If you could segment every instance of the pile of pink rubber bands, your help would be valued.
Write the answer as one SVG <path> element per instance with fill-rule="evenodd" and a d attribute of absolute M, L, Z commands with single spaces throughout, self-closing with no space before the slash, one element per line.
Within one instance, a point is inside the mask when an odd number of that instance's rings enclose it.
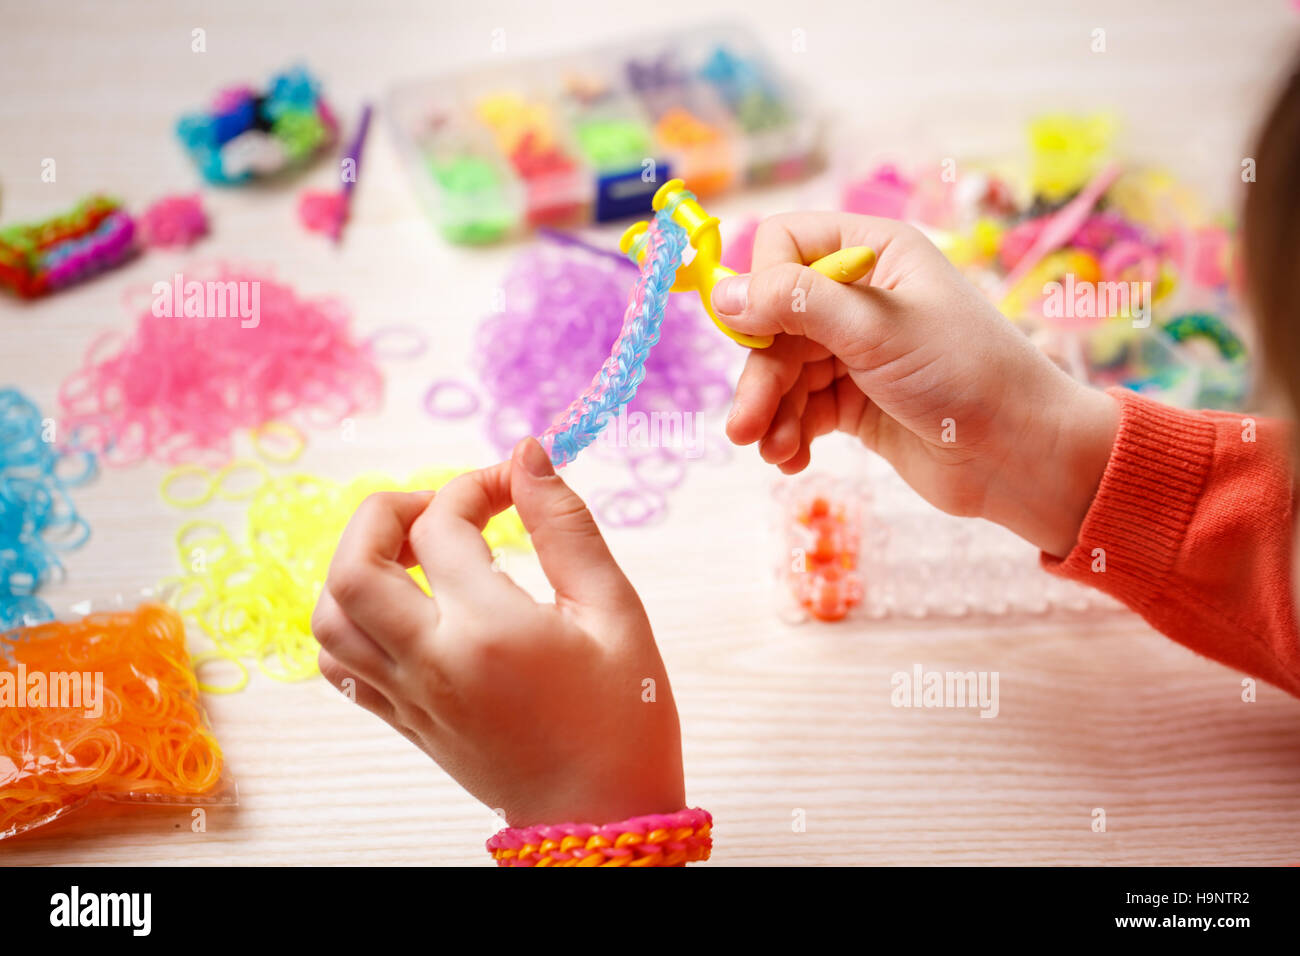
<path fill-rule="evenodd" d="M 330 427 L 354 415 L 378 409 L 384 381 L 370 348 L 352 335 L 350 311 L 336 299 L 304 297 L 276 278 L 244 269 L 221 266 L 158 283 L 148 292 L 149 304 L 134 299 L 140 314 L 130 334 L 106 333 L 91 344 L 80 368 L 63 383 L 58 394 L 67 427 L 77 435 L 78 445 L 101 453 L 106 464 L 124 465 L 147 459 L 171 463 L 219 464 L 231 459 L 235 431 L 277 421 L 312 427 Z"/>

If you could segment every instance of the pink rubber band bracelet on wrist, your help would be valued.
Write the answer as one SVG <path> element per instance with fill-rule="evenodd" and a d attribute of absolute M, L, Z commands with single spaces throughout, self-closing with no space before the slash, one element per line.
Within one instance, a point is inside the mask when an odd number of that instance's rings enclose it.
<path fill-rule="evenodd" d="M 631 818 L 617 823 L 602 825 L 568 823 L 559 825 L 504 829 L 487 841 L 486 848 L 500 866 L 611 866 L 656 867 L 677 866 L 708 859 L 712 848 L 712 817 L 706 810 L 684 809 L 671 814 L 653 814 Z"/>

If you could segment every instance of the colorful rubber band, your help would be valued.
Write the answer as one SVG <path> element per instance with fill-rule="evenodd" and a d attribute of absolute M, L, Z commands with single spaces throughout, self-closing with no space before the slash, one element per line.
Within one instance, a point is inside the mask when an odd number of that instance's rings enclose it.
<path fill-rule="evenodd" d="M 1202 340 L 1210 343 L 1222 358 L 1231 361 L 1243 360 L 1247 354 L 1245 344 L 1229 325 L 1216 315 L 1209 313 L 1188 313 L 1173 317 L 1164 323 L 1162 327 L 1167 335 L 1175 341 L 1181 343 L 1197 340 Z"/>
<path fill-rule="evenodd" d="M 177 466 L 165 475 L 160 486 L 159 493 L 165 503 L 177 508 L 186 509 L 199 507 L 211 500 L 216 490 L 216 484 L 205 467 L 190 464 Z M 171 489 L 176 482 L 198 477 L 203 483 L 202 489 L 191 496 L 183 497 L 174 494 Z"/>
<path fill-rule="evenodd" d="M 381 328 L 368 337 L 366 343 L 375 357 L 384 360 L 403 360 L 417 358 L 425 354 L 428 349 L 428 338 L 419 328 L 409 325 L 394 325 Z M 406 347 L 394 350 L 393 348 L 381 348 L 381 344 L 395 339 L 399 345 L 405 343 Z"/>
<path fill-rule="evenodd" d="M 499 866 L 624 867 L 670 867 L 709 859 L 712 847 L 712 817 L 708 812 L 697 808 L 664 815 L 656 814 L 636 817 L 603 826 L 567 823 L 558 825 L 503 829 L 486 842 L 487 849 Z"/>
<path fill-rule="evenodd" d="M 476 394 L 465 384 L 452 380 L 441 380 L 433 383 L 426 392 L 423 401 L 424 409 L 431 417 L 445 419 L 456 419 L 468 417 L 477 412 L 480 406 L 480 401 Z M 459 401 L 449 406 L 438 399 L 443 393 L 453 393 L 458 396 Z"/>
<path fill-rule="evenodd" d="M 198 681 L 198 688 L 205 693 L 222 694 L 236 693 L 244 689 L 249 681 L 249 674 L 246 666 L 237 658 L 216 650 L 208 650 L 192 656 L 191 663 Z M 202 668 L 214 662 L 232 664 L 240 674 L 233 683 L 217 685 L 205 682 L 201 675 Z"/>
<path fill-rule="evenodd" d="M 217 473 L 213 482 L 214 496 L 222 500 L 245 500 L 253 498 L 257 493 L 271 478 L 270 472 L 262 462 L 250 459 L 240 459 L 222 467 Z M 232 490 L 229 485 L 233 476 L 238 476 L 242 472 L 251 472 L 259 478 L 257 483 L 248 487 L 237 487 Z"/>
<path fill-rule="evenodd" d="M 287 423 L 275 421 L 270 421 L 254 428 L 252 432 L 252 440 L 254 449 L 258 455 L 271 462 L 285 464 L 295 462 L 301 455 L 306 445 L 306 437 L 299 429 Z M 272 435 L 288 436 L 292 442 L 288 451 L 273 451 L 267 447 L 265 439 Z"/>
<path fill-rule="evenodd" d="M 675 454 L 668 448 L 657 448 L 652 453 L 632 458 L 631 463 L 631 471 L 638 484 L 654 491 L 669 491 L 679 486 L 685 478 L 686 470 L 686 460 L 683 454 Z"/>
<path fill-rule="evenodd" d="M 598 492 L 593 501 L 592 510 L 602 524 L 614 527 L 640 527 L 654 522 L 662 517 L 666 509 L 666 499 L 662 493 L 646 487 L 616 489 L 605 492 Z"/>

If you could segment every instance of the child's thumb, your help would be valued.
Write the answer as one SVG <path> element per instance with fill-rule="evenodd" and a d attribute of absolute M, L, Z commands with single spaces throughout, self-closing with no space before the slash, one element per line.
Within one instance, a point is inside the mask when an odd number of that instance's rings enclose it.
<path fill-rule="evenodd" d="M 557 601 L 604 609 L 611 608 L 635 593 L 610 553 L 593 517 L 585 504 L 555 472 L 546 453 L 535 438 L 525 438 L 513 450 L 510 476 L 511 494 L 516 509 L 531 538 L 542 568 L 556 593 Z"/>
<path fill-rule="evenodd" d="M 711 303 L 720 320 L 734 330 L 751 335 L 796 334 L 812 339 L 838 355 L 857 354 L 879 342 L 883 337 L 888 293 L 872 287 L 842 284 L 806 266 L 784 263 L 759 270 L 755 273 L 725 278 L 713 288 Z"/>

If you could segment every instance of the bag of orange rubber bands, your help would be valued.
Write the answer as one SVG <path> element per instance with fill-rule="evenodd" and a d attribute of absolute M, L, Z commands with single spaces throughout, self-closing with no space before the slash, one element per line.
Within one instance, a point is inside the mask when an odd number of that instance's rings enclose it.
<path fill-rule="evenodd" d="M 95 800 L 163 805 L 215 805 L 236 803 L 236 791 L 201 706 L 197 683 L 187 651 L 183 622 L 171 608 L 148 602 L 134 610 L 90 614 L 77 620 L 43 623 L 0 634 L 0 840 L 43 826 Z"/>

